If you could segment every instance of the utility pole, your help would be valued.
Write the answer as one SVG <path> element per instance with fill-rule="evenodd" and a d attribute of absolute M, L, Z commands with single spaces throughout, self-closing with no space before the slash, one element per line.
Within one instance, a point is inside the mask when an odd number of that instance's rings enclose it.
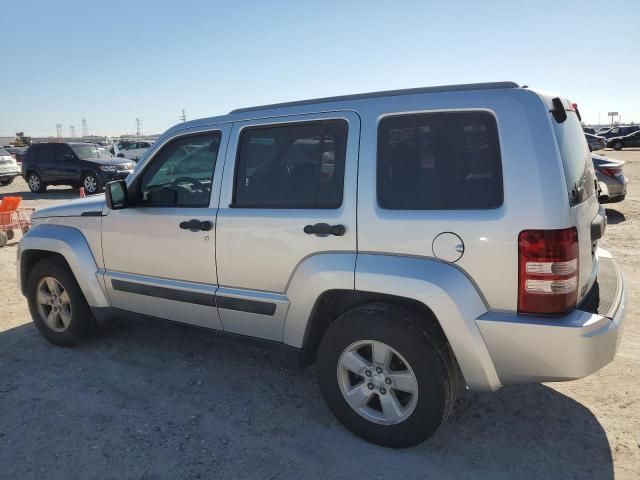
<path fill-rule="evenodd" d="M 136 118 L 136 137 L 141 137 L 142 133 L 141 125 L 141 121 L 140 118 Z"/>
<path fill-rule="evenodd" d="M 57 138 L 63 138 L 62 128 L 62 124 L 56 124 L 56 134 Z"/>
<path fill-rule="evenodd" d="M 185 109 L 182 109 L 182 115 L 178 118 L 183 122 L 187 121 L 186 120 L 186 114 Z"/>
<path fill-rule="evenodd" d="M 88 136 L 88 132 L 87 123 L 85 118 L 83 118 L 82 121 L 82 135 L 83 137 L 87 137 Z"/>
<path fill-rule="evenodd" d="M 71 125 L 70 126 L 70 136 L 71 138 L 75 138 L 75 126 Z"/>

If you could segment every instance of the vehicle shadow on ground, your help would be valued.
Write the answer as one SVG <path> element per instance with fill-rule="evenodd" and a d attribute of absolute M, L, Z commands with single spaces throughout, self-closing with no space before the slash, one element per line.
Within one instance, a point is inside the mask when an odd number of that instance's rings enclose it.
<path fill-rule="evenodd" d="M 618 224 L 623 222 L 627 220 L 626 219 L 625 215 L 621 212 L 617 210 L 606 208 L 607 223 L 612 224 Z"/>
<path fill-rule="evenodd" d="M 65 188 L 63 189 L 49 189 L 42 193 L 35 193 L 28 190 L 20 192 L 16 192 L 6 193 L 0 192 L 0 199 L 6 196 L 17 196 L 22 197 L 23 200 L 65 200 L 79 198 L 79 189 L 75 188 Z"/>
<path fill-rule="evenodd" d="M 589 409 L 548 387 L 539 385 L 506 388 L 493 394 L 467 394 L 459 401 L 452 417 L 429 441 L 411 449 L 393 450 L 366 443 L 349 433 L 334 419 L 320 397 L 313 368 L 304 369 L 287 362 L 271 350 L 204 331 L 152 320 L 111 320 L 102 324 L 98 336 L 81 346 L 65 350 L 47 344 L 30 323 L 0 333 L 0 463 L 7 478 L 39 478 L 45 470 L 48 478 L 320 478 L 489 478 L 493 479 L 538 478 L 613 478 L 612 456 L 605 432 Z"/>

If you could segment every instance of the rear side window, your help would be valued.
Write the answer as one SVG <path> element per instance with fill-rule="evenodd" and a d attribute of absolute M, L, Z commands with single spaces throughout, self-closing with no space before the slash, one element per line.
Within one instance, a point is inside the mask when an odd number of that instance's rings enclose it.
<path fill-rule="evenodd" d="M 452 209 L 489 209 L 499 207 L 503 201 L 502 167 L 496 121 L 489 112 L 440 112 L 386 117 L 380 121 L 378 131 L 377 192 L 379 205 L 386 209 L 419 210 Z"/>
<path fill-rule="evenodd" d="M 570 205 L 578 205 L 595 194 L 595 174 L 589 150 L 579 121 L 574 111 L 567 111 L 567 118 L 564 122 L 559 123 L 552 119 L 554 129 L 562 159 Z"/>
<path fill-rule="evenodd" d="M 35 154 L 35 159 L 36 163 L 45 163 L 54 161 L 55 157 L 55 150 L 53 144 L 44 144 L 39 147 Z"/>
<path fill-rule="evenodd" d="M 242 132 L 238 151 L 233 206 L 249 208 L 338 208 L 342 203 L 344 170 L 348 129 L 347 123 L 344 119 L 309 123 L 248 128 Z"/>

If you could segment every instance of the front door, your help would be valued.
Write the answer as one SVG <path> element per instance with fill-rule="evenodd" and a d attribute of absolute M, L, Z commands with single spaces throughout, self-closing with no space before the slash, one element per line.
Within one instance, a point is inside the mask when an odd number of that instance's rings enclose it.
<path fill-rule="evenodd" d="M 215 221 L 223 163 L 217 152 L 225 152 L 230 127 L 224 125 L 203 130 L 182 132 L 166 142 L 138 168 L 128 185 L 136 203 L 133 207 L 108 212 L 102 222 L 102 241 L 105 269 L 105 283 L 112 305 L 116 308 L 210 328 L 222 328 L 215 304 L 217 283 L 215 246 Z"/>
<path fill-rule="evenodd" d="M 312 256 L 328 252 L 356 252 L 356 183 L 360 124 L 358 116 L 351 111 L 254 120 L 234 123 L 229 145 L 217 222 L 217 262 L 220 287 L 217 294 L 217 304 L 225 331 L 274 340 L 282 342 L 283 326 L 288 307 L 287 286 L 296 269 Z"/>
<path fill-rule="evenodd" d="M 55 145 L 56 155 L 55 163 L 56 167 L 52 176 L 54 176 L 56 181 L 77 182 L 79 185 L 81 178 L 80 163 L 76 155 L 68 145 L 64 144 Z"/>

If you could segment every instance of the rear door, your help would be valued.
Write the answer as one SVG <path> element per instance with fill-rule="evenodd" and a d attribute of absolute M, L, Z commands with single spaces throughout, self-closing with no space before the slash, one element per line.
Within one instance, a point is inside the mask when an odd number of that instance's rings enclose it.
<path fill-rule="evenodd" d="M 58 170 L 56 163 L 56 153 L 54 144 L 45 144 L 40 147 L 36 153 L 37 170 L 43 182 L 48 182 L 57 180 Z"/>
<path fill-rule="evenodd" d="M 298 267 L 309 257 L 328 252 L 356 252 L 356 183 L 360 124 L 358 116 L 352 112 L 336 112 L 254 120 L 235 123 L 231 134 L 217 219 L 216 246 L 219 284 L 216 299 L 224 330 L 240 334 L 281 341 L 288 304 L 286 292 L 290 279 Z"/>
<path fill-rule="evenodd" d="M 596 180 L 595 173 L 589 150 L 582 130 L 580 121 L 575 111 L 571 110 L 567 103 L 567 119 L 561 123 L 551 118 L 564 168 L 572 220 L 573 225 L 578 229 L 579 251 L 579 272 L 578 303 L 586 295 L 594 281 L 597 273 L 597 259 L 596 254 L 598 235 L 592 235 L 592 223 L 599 225 L 604 229 L 606 222 L 603 211 L 597 199 Z"/>

